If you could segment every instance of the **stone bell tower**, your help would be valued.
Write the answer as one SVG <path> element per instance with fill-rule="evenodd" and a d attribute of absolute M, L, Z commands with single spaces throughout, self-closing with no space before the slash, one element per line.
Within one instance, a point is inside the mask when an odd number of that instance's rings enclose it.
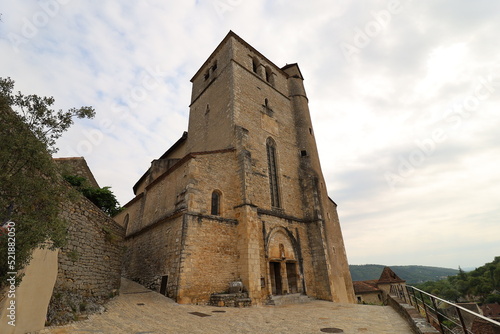
<path fill-rule="evenodd" d="M 301 72 L 297 64 L 278 67 L 233 32 L 229 33 L 192 78 L 192 91 L 188 132 L 150 167 L 134 188 L 136 196 L 119 216 L 128 221 L 127 236 L 130 260 L 125 266 L 127 275 L 131 278 L 150 285 L 183 303 L 206 302 L 212 294 L 224 291 L 230 282 L 240 280 L 255 305 L 279 295 L 303 294 L 316 298 L 340 302 L 354 302 L 354 294 L 335 203 L 329 198 L 322 173 Z M 158 246 L 160 260 L 155 260 L 153 254 Z"/>

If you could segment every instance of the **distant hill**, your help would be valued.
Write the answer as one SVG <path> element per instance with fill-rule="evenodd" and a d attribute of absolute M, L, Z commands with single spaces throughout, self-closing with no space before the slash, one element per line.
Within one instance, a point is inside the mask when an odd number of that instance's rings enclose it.
<path fill-rule="evenodd" d="M 435 281 L 454 275 L 458 274 L 458 270 L 446 268 L 414 265 L 410 265 L 406 266 L 389 266 L 401 279 L 405 279 L 407 284 L 415 284 L 430 281 Z M 368 264 L 366 265 L 349 265 L 350 270 L 353 281 L 374 280 L 379 278 L 385 265 Z"/>

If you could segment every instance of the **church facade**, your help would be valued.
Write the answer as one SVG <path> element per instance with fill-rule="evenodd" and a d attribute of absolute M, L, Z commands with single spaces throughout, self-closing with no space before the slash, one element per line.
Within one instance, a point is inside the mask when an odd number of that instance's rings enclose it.
<path fill-rule="evenodd" d="M 335 203 L 329 198 L 321 169 L 302 76 L 297 64 L 278 67 L 231 31 L 193 77 L 188 131 L 160 157 L 152 162 L 150 167 L 134 186 L 135 196 L 115 219 L 126 228 L 126 246 L 123 275 L 182 303 L 206 303 L 212 294 L 226 292 L 231 282 L 241 281 L 253 304 L 262 304 L 272 296 L 298 293 L 325 300 L 353 303 L 355 299 Z"/>

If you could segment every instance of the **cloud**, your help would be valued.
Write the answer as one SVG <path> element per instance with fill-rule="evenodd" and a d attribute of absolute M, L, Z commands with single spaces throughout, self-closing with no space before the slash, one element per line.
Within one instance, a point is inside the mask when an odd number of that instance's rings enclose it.
<path fill-rule="evenodd" d="M 498 205 L 500 173 L 497 169 L 500 118 L 498 114 L 500 54 L 498 39 L 500 4 L 489 1 L 372 1 L 257 1 L 202 0 L 181 2 L 150 0 L 137 3 L 84 3 L 54 0 L 46 2 L 12 2 L 4 4 L 0 26 L 2 55 L 1 76 L 12 76 L 21 92 L 55 96 L 58 109 L 91 104 L 98 111 L 95 120 L 79 121 L 59 140 L 60 155 L 84 155 L 100 184 L 111 186 L 122 204 L 133 198 L 131 188 L 153 159 L 157 158 L 187 130 L 192 77 L 229 30 L 233 30 L 278 66 L 298 62 L 304 76 L 318 149 L 330 195 L 338 204 L 350 263 L 419 264 L 450 266 L 478 266 L 498 255 Z M 387 180 L 387 172 L 400 177 L 393 188 Z M 341 47 L 348 44 L 356 49 L 351 56 Z M 395 10 L 388 7 L 392 3 L 401 5 Z"/>

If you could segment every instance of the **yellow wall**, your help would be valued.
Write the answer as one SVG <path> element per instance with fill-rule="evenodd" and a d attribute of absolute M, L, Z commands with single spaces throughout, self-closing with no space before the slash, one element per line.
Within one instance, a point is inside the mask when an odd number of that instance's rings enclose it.
<path fill-rule="evenodd" d="M 1 304 L 0 333 L 5 334 L 21 334 L 40 330 L 44 328 L 48 306 L 53 290 L 57 275 L 58 267 L 58 251 L 53 251 L 46 249 L 36 249 L 33 253 L 33 257 L 29 264 L 24 271 L 25 275 L 21 283 L 15 290 L 15 299 L 10 299 L 7 294 Z M 11 300 L 15 300 L 15 327 L 7 323 L 12 320 L 7 317 L 10 311 L 7 309 L 10 304 Z"/>

